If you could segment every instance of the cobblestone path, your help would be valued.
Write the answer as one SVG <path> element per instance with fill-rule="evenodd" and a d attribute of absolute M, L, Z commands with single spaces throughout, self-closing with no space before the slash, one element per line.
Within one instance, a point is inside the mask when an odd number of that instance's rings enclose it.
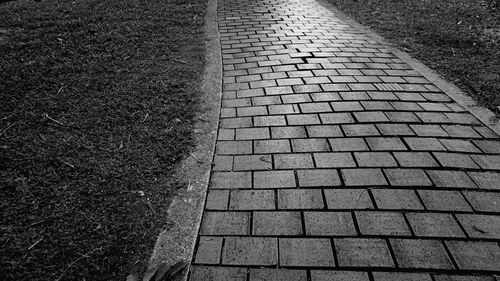
<path fill-rule="evenodd" d="M 218 17 L 223 59 L 223 92 L 221 116 L 211 181 L 190 275 L 192 281 L 208 280 L 249 281 L 265 280 L 312 281 L 334 280 L 357 281 L 413 280 L 417 281 L 474 280 L 500 280 L 500 229 L 500 142 L 498 136 L 407 64 L 361 31 L 350 26 L 313 0 L 219 0 Z"/>

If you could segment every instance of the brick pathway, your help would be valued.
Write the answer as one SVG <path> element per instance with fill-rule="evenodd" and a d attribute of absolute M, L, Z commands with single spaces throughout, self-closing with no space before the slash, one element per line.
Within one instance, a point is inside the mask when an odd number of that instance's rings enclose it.
<path fill-rule="evenodd" d="M 211 181 L 189 280 L 250 280 L 320 281 L 325 280 L 435 280 L 495 280 L 494 274 L 500 274 L 500 145 L 499 137 L 418 73 L 364 33 L 349 26 L 313 0 L 220 0 L 218 11 L 224 70 L 222 110 Z"/>

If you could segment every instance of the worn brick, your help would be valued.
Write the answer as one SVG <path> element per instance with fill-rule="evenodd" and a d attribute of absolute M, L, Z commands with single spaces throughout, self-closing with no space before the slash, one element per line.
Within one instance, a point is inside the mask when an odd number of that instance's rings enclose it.
<path fill-rule="evenodd" d="M 308 168 L 313 168 L 314 166 L 312 158 L 313 157 L 309 154 L 277 154 L 279 155 L 274 155 L 275 167 L 277 169 L 287 169 Z"/>
<path fill-rule="evenodd" d="M 223 237 L 215 237 L 201 236 L 199 242 L 194 261 L 194 263 L 203 264 L 219 264 L 220 260 L 220 254 L 222 249 L 222 245 Z"/>
<path fill-rule="evenodd" d="M 290 138 L 305 138 L 306 136 L 306 131 L 304 127 L 298 126 L 290 126 L 286 127 L 271 127 L 271 135 L 273 139 Z"/>
<path fill-rule="evenodd" d="M 385 112 L 386 115 L 389 120 L 393 122 L 417 122 L 417 123 L 422 121 L 413 113 L 411 112 Z"/>
<path fill-rule="evenodd" d="M 410 126 L 417 135 L 423 137 L 444 137 L 448 136 L 448 133 L 441 128 L 441 126 L 437 125 L 410 125 Z"/>
<path fill-rule="evenodd" d="M 390 167 L 397 166 L 396 162 L 390 153 L 384 152 L 355 152 L 354 155 L 359 166 L 362 167 Z"/>
<path fill-rule="evenodd" d="M 440 142 L 445 146 L 448 151 L 459 152 L 464 152 L 479 153 L 481 152 L 472 142 L 467 140 L 449 139 L 440 139 Z"/>
<path fill-rule="evenodd" d="M 388 102 L 384 101 L 361 101 L 362 106 L 367 110 L 394 110 L 393 106 Z"/>
<path fill-rule="evenodd" d="M 208 210 L 226 210 L 228 205 L 229 197 L 229 190 L 209 190 L 207 195 L 206 204 L 205 208 Z"/>
<path fill-rule="evenodd" d="M 500 239 L 500 217 L 495 215 L 486 215 L 464 214 L 457 214 L 456 216 L 470 237 L 475 238 L 487 238 Z"/>
<path fill-rule="evenodd" d="M 332 138 L 328 140 L 333 151 L 364 151 L 368 150 L 368 145 L 367 147 L 366 143 L 363 138 Z"/>
<path fill-rule="evenodd" d="M 232 170 L 233 160 L 233 156 L 215 156 L 214 158 L 212 170 L 215 171 L 230 171 Z"/>
<path fill-rule="evenodd" d="M 398 162 L 402 167 L 435 167 L 439 166 L 434 159 L 430 153 L 426 152 L 395 152 L 394 155 Z"/>
<path fill-rule="evenodd" d="M 353 113 L 356 119 L 360 122 L 368 122 L 372 123 L 377 122 L 388 122 L 389 120 L 387 116 L 382 112 L 375 111 L 371 111 L 369 112 L 355 112 Z"/>
<path fill-rule="evenodd" d="M 249 281 L 266 281 L 270 280 L 279 281 L 307 281 L 307 275 L 305 270 L 299 270 L 277 269 L 255 268 L 250 268 Z"/>
<path fill-rule="evenodd" d="M 322 168 L 330 168 L 351 167 L 356 167 L 356 163 L 355 163 L 353 158 L 350 153 L 314 153 L 314 157 L 317 167 Z"/>
<path fill-rule="evenodd" d="M 373 189 L 372 193 L 376 202 L 376 205 L 381 209 L 424 209 L 418 198 L 414 190 L 390 189 Z"/>
<path fill-rule="evenodd" d="M 297 170 L 299 185 L 300 187 L 333 186 L 340 186 L 341 184 L 340 179 L 336 170 L 330 169 L 318 169 L 314 170 Z"/>
<path fill-rule="evenodd" d="M 349 212 L 304 212 L 304 218 L 306 233 L 307 235 L 318 236 L 349 236 L 356 235 L 356 231 L 352 217 Z"/>
<path fill-rule="evenodd" d="M 254 212 L 253 217 L 253 235 L 272 236 L 280 236 L 285 235 L 290 236 L 301 235 L 303 234 L 302 229 L 301 217 L 300 212 Z"/>
<path fill-rule="evenodd" d="M 235 130 L 233 129 L 219 129 L 218 136 L 217 140 L 234 140 L 235 132 Z"/>
<path fill-rule="evenodd" d="M 349 92 L 340 92 L 339 94 L 342 98 L 342 100 L 353 100 L 357 101 L 362 100 L 370 100 L 370 97 L 364 92 L 351 91 Z"/>
<path fill-rule="evenodd" d="M 431 170 L 426 172 L 437 187 L 441 187 L 464 188 L 476 188 L 476 187 L 472 180 L 468 177 L 466 173 L 462 171 L 455 171 L 435 170 Z"/>
<path fill-rule="evenodd" d="M 301 238 L 279 238 L 280 266 L 299 266 L 330 267 L 335 265 L 333 253 L 330 241 L 329 239 Z"/>
<path fill-rule="evenodd" d="M 451 153 L 434 153 L 434 155 L 442 166 L 445 167 L 457 168 L 470 169 L 478 169 L 479 167 L 470 156 L 465 154 Z"/>
<path fill-rule="evenodd" d="M 204 212 L 200 229 L 200 235 L 248 235 L 249 229 L 249 213 L 243 212 Z"/>
<path fill-rule="evenodd" d="M 407 236 L 412 235 L 406 223 L 402 214 L 397 212 L 385 212 L 363 211 L 361 212 L 356 212 L 356 217 L 359 227 L 360 231 L 362 235 L 400 235 Z"/>
<path fill-rule="evenodd" d="M 224 189 L 245 188 L 251 188 L 251 172 L 216 172 L 212 174 L 210 188 L 215 189 Z"/>
<path fill-rule="evenodd" d="M 278 190 L 278 209 L 320 209 L 324 208 L 323 198 L 321 190 L 317 189 L 289 189 L 285 190 Z"/>
<path fill-rule="evenodd" d="M 287 115 L 286 117 L 289 125 L 310 125 L 319 124 L 321 123 L 319 118 L 318 118 L 317 114 L 299 114 L 295 115 Z"/>
<path fill-rule="evenodd" d="M 333 280 L 338 281 L 369 281 L 368 272 L 352 271 L 339 271 L 311 270 L 311 281 L 329 281 Z"/>
<path fill-rule="evenodd" d="M 366 138 L 366 141 L 371 149 L 374 150 L 379 151 L 383 150 L 396 151 L 407 150 L 407 149 L 403 143 L 399 138 L 379 137 L 380 138 L 371 137 L 370 138 Z"/>
<path fill-rule="evenodd" d="M 496 242 L 487 242 L 465 241 L 445 241 L 446 244 L 459 268 L 465 270 L 498 270 L 500 263 L 500 248 Z"/>
<path fill-rule="evenodd" d="M 500 154 L 500 141 L 494 140 L 474 140 L 473 143 L 483 151 L 483 152 L 488 153 Z"/>
<path fill-rule="evenodd" d="M 254 153 L 260 154 L 275 153 L 280 153 L 291 152 L 291 150 L 290 145 L 288 140 L 256 140 L 258 141 L 254 141 Z"/>
<path fill-rule="evenodd" d="M 486 172 L 468 172 L 469 175 L 477 185 L 478 186 L 482 189 L 500 189 L 500 173 Z"/>
<path fill-rule="evenodd" d="M 430 269 L 453 269 L 453 265 L 444 248 L 440 241 L 434 240 L 395 239 L 390 239 L 391 244 L 398 264 L 401 268 L 408 268 L 413 269 L 417 268 Z"/>
<path fill-rule="evenodd" d="M 467 191 L 463 193 L 474 209 L 474 210 L 484 212 L 500 212 L 500 193 L 490 192 L 483 192 Z"/>
<path fill-rule="evenodd" d="M 341 99 L 338 93 L 330 92 L 320 92 L 318 93 L 312 93 L 310 94 L 312 98 L 315 102 L 326 101 L 336 101 L 341 100 Z"/>
<path fill-rule="evenodd" d="M 273 115 L 280 114 L 296 114 L 300 113 L 300 110 L 298 105 L 296 104 L 281 104 L 277 105 L 270 105 L 268 106 L 269 112 L 269 114 Z"/>
<path fill-rule="evenodd" d="M 265 91 L 267 95 L 279 95 L 292 94 L 293 92 L 293 91 L 292 87 L 288 86 L 282 86 L 280 87 L 273 87 L 265 88 Z"/>
<path fill-rule="evenodd" d="M 338 259 L 339 266 L 344 267 L 395 267 L 391 257 L 386 241 L 382 239 L 349 238 L 334 238 L 334 244 Z"/>
<path fill-rule="evenodd" d="M 336 101 L 330 103 L 334 111 L 341 112 L 363 111 L 365 109 L 361 106 L 360 102 L 354 101 Z"/>
<path fill-rule="evenodd" d="M 462 231 L 457 223 L 451 214 L 435 213 L 407 213 L 407 217 L 412 228 L 416 236 L 439 237 L 466 237 Z"/>
<path fill-rule="evenodd" d="M 277 242 L 276 238 L 248 237 L 226 237 L 222 257 L 222 264 L 224 265 L 267 266 L 277 265 Z"/>
<path fill-rule="evenodd" d="M 471 155 L 472 159 L 483 169 L 491 169 L 500 170 L 500 155 Z"/>
<path fill-rule="evenodd" d="M 380 169 L 342 169 L 341 173 L 344 180 L 346 186 L 369 186 L 384 185 L 388 185 Z"/>
<path fill-rule="evenodd" d="M 432 182 L 428 178 L 423 170 L 419 169 L 383 169 L 391 185 L 396 186 L 432 186 Z"/>
<path fill-rule="evenodd" d="M 285 116 L 279 115 L 275 115 L 277 116 L 259 116 L 253 117 L 253 120 L 254 126 L 258 127 L 273 126 L 282 126 L 286 125 Z"/>
<path fill-rule="evenodd" d="M 294 152 L 315 152 L 327 151 L 331 150 L 326 139 L 318 138 L 310 138 L 308 139 L 293 139 L 291 140 L 292 146 Z"/>
<path fill-rule="evenodd" d="M 246 268 L 228 267 L 218 267 L 196 266 L 192 266 L 192 272 L 190 277 L 190 281 L 208 281 L 215 280 L 236 281 L 246 281 L 247 273 Z"/>
<path fill-rule="evenodd" d="M 294 171 L 289 171 L 283 170 L 285 171 L 258 171 L 254 172 L 254 188 L 279 188 L 296 187 Z"/>
<path fill-rule="evenodd" d="M 469 126 L 457 125 L 443 125 L 443 129 L 451 136 L 453 137 L 468 138 L 481 138 L 481 137 L 473 128 Z"/>
<path fill-rule="evenodd" d="M 293 103 L 291 104 L 300 103 L 310 102 L 312 101 L 309 95 L 307 94 L 289 94 L 285 95 L 282 95 L 281 97 L 283 101 L 283 103 Z"/>

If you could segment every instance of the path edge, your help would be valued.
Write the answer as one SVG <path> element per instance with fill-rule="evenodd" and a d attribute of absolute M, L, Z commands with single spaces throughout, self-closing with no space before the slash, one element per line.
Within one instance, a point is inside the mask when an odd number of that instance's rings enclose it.
<path fill-rule="evenodd" d="M 409 53 L 402 51 L 396 46 L 390 43 L 383 37 L 375 32 L 371 29 L 359 23 L 351 17 L 326 0 L 315 0 L 321 5 L 333 12 L 336 16 L 348 24 L 361 31 L 374 40 L 383 45 L 396 56 L 409 65 L 451 98 L 481 121 L 485 125 L 499 135 L 500 135 L 500 119 L 490 110 L 480 105 L 468 94 L 452 83 L 444 79 L 441 75 L 418 60 L 412 57 Z"/>
<path fill-rule="evenodd" d="M 197 115 L 194 131 L 194 136 L 196 145 L 179 165 L 176 171 L 177 177 L 184 181 L 189 183 L 187 188 L 180 190 L 173 198 L 168 210 L 168 216 L 165 224 L 169 227 L 159 234 L 149 261 L 148 268 L 143 279 L 145 281 L 149 280 L 157 266 L 163 263 L 172 265 L 180 261 L 190 262 L 192 258 L 204 207 L 209 182 L 216 142 L 221 105 L 222 89 L 222 62 L 220 41 L 217 20 L 217 0 L 207 0 L 207 12 L 205 16 L 205 45 L 206 49 L 205 66 L 201 88 L 201 94 L 199 98 L 200 106 L 200 111 Z M 182 276 L 178 276 L 175 280 L 186 280 L 189 269 L 183 271 Z"/>

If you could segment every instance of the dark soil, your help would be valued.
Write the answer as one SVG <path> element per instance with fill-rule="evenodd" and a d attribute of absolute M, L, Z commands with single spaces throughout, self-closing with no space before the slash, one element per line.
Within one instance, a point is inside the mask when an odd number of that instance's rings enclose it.
<path fill-rule="evenodd" d="M 143 271 L 159 232 L 168 227 L 164 222 L 172 194 L 187 185 L 174 177 L 175 164 L 185 155 L 192 144 L 192 127 L 198 106 L 199 84 L 203 68 L 204 52 L 203 29 L 206 0 L 43 0 L 39 2 L 23 0 L 0 4 L 0 192 L 0 274 L 2 280 L 123 280 L 128 273 Z"/>
<path fill-rule="evenodd" d="M 482 105 L 495 111 L 499 115 L 500 97 L 500 9 L 498 0 L 439 0 L 327 0 L 363 24 L 372 28 L 378 33 L 398 45 L 460 87 L 466 91 Z"/>

